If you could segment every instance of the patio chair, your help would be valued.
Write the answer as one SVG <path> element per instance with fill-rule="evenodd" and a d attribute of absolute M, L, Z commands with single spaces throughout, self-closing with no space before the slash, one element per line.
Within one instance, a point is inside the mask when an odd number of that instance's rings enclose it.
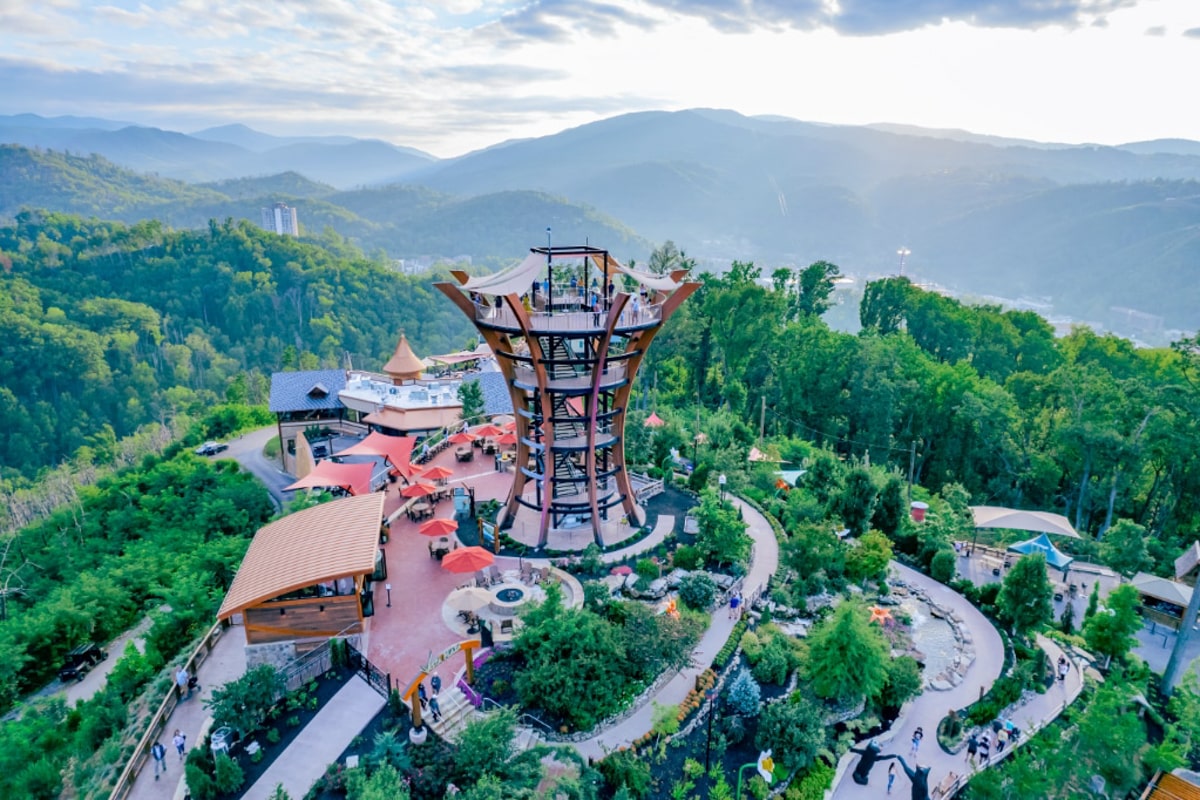
<path fill-rule="evenodd" d="M 475 585 L 480 588 L 487 588 L 490 584 L 489 576 L 485 570 L 481 570 L 477 573 Z"/>
<path fill-rule="evenodd" d="M 488 579 L 491 584 L 496 584 L 502 582 L 503 578 L 497 567 L 491 566 L 487 568 Z"/>
<path fill-rule="evenodd" d="M 509 619 L 506 619 L 500 622 L 500 634 L 512 634 L 514 630 L 513 620 Z"/>
<path fill-rule="evenodd" d="M 547 566 L 542 568 L 534 568 L 532 572 L 533 582 L 536 583 L 541 583 L 545 581 L 549 573 L 549 569 Z"/>
<path fill-rule="evenodd" d="M 529 584 L 533 582 L 533 568 L 531 564 L 523 563 L 520 568 L 520 578 L 522 583 Z"/>

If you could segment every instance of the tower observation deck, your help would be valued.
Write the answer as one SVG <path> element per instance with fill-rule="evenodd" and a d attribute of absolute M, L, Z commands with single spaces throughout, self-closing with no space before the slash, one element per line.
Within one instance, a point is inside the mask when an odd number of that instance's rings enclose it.
<path fill-rule="evenodd" d="M 472 278 L 457 270 L 451 273 L 458 283 L 444 282 L 436 284 L 472 321 L 491 348 L 506 379 L 517 422 L 516 475 L 500 520 L 501 528 L 510 528 L 519 517 L 535 520 L 539 547 L 546 545 L 551 529 L 590 526 L 594 540 L 603 546 L 602 525 L 616 508 L 631 522 L 642 523 L 625 464 L 623 441 L 626 407 L 637 370 L 663 323 L 700 284 L 684 281 L 686 269 L 663 276 L 622 267 L 606 250 L 586 246 L 533 248 L 519 265 L 495 274 Z"/>

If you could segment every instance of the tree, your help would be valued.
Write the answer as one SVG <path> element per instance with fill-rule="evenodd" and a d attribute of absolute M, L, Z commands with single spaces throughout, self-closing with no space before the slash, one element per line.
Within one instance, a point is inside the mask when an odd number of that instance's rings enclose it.
<path fill-rule="evenodd" d="M 878 491 L 869 470 L 864 467 L 856 467 L 846 475 L 842 491 L 834 498 L 832 512 L 842 520 L 853 536 L 860 536 L 864 534 L 874 511 Z"/>
<path fill-rule="evenodd" d="M 494 776 L 515 789 L 520 788 L 531 789 L 541 777 L 540 761 L 535 751 L 517 752 L 513 746 L 517 718 L 514 709 L 502 709 L 481 718 L 471 720 L 463 729 L 455 753 L 452 773 L 456 783 L 467 787 L 476 783 L 486 776 Z"/>
<path fill-rule="evenodd" d="M 869 623 L 864 608 L 851 601 L 843 601 L 831 616 L 816 626 L 808 637 L 809 653 L 806 670 L 814 691 L 818 696 L 846 704 L 864 697 L 878 698 L 886 683 L 888 675 L 889 647 L 881 631 Z"/>
<path fill-rule="evenodd" d="M 1137 612 L 1140 596 L 1135 587 L 1125 584 L 1114 589 L 1107 597 L 1103 606 L 1084 623 L 1083 635 L 1089 649 L 1105 657 L 1106 668 L 1114 658 L 1121 660 L 1136 643 L 1135 633 L 1141 628 L 1141 619 Z"/>
<path fill-rule="evenodd" d="M 369 777 L 364 769 L 351 770 L 347 775 L 347 800 L 409 800 L 410 794 L 406 783 L 400 772 L 390 764 L 385 763 L 371 771 Z"/>
<path fill-rule="evenodd" d="M 467 421 L 477 420 L 483 416 L 485 407 L 483 392 L 480 382 L 476 380 L 465 380 L 460 383 L 457 393 L 458 398 L 462 405 L 460 420 Z"/>
<path fill-rule="evenodd" d="M 930 575 L 934 580 L 945 584 L 953 580 L 956 570 L 957 557 L 954 551 L 944 548 L 939 548 L 930 563 Z"/>
<path fill-rule="evenodd" d="M 736 509 L 731 504 L 721 501 L 715 492 L 710 489 L 703 492 L 700 506 L 694 512 L 699 524 L 699 532 L 696 545 L 704 551 L 708 562 L 717 566 L 745 562 L 749 555 L 752 542 L 745 532 L 747 525 L 740 517 Z"/>
<path fill-rule="evenodd" d="M 761 696 L 761 688 L 749 671 L 743 668 L 738 673 L 728 689 L 727 701 L 730 707 L 738 713 L 747 716 L 756 716 L 760 712 Z"/>
<path fill-rule="evenodd" d="M 880 697 L 880 704 L 886 708 L 898 709 L 904 702 L 920 693 L 923 683 L 921 665 L 912 656 L 901 656 L 891 661 L 888 670 L 887 682 Z"/>
<path fill-rule="evenodd" d="M 825 728 L 820 709 L 798 692 L 794 692 L 785 700 L 768 704 L 761 714 L 755 745 L 761 750 L 772 749 L 774 760 L 788 770 L 803 769 L 811 764 L 817 752 L 825 743 Z"/>
<path fill-rule="evenodd" d="M 1052 589 L 1047 576 L 1045 558 L 1040 554 L 1023 555 L 1005 577 L 998 598 L 998 604 L 1001 616 L 1009 623 L 1013 633 L 1023 636 L 1052 619 L 1053 612 L 1052 599 Z"/>
<path fill-rule="evenodd" d="M 847 576 L 856 581 L 874 580 L 885 576 L 888 565 L 892 557 L 892 543 L 887 537 L 878 531 L 870 530 L 848 549 L 846 557 Z"/>
<path fill-rule="evenodd" d="M 1138 572 L 1147 568 L 1151 562 L 1146 549 L 1146 528 L 1128 519 L 1121 519 L 1106 531 L 1100 546 L 1100 556 L 1104 563 L 1126 578 L 1131 578 Z"/>
<path fill-rule="evenodd" d="M 892 475 L 884 484 L 880 491 L 878 501 L 872 517 L 871 525 L 895 541 L 899 535 L 908 511 L 904 483 L 899 477 Z"/>
<path fill-rule="evenodd" d="M 205 703 L 214 717 L 214 727 L 228 726 L 244 736 L 258 729 L 265 720 L 270 708 L 282 693 L 284 688 L 283 678 L 272 665 L 262 664 L 249 670 L 244 675 L 213 690 L 212 695 Z"/>
<path fill-rule="evenodd" d="M 800 315 L 821 316 L 831 305 L 830 298 L 834 289 L 834 281 L 842 275 L 837 265 L 824 261 L 818 261 L 799 272 L 796 301 L 796 309 Z"/>

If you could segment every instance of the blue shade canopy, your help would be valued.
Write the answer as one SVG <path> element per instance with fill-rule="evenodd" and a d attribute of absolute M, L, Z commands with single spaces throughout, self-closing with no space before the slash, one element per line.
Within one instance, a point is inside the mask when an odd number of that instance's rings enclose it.
<path fill-rule="evenodd" d="M 1008 551 L 1025 555 L 1039 553 L 1045 557 L 1047 564 L 1061 570 L 1066 570 L 1073 561 L 1073 557 L 1064 554 L 1055 548 L 1046 534 L 1042 533 L 1036 538 L 1008 546 Z"/>

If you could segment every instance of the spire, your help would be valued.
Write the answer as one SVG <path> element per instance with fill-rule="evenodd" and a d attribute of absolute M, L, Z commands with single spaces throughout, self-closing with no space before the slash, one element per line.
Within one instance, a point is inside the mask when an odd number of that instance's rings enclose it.
<path fill-rule="evenodd" d="M 424 369 L 422 362 L 413 352 L 403 332 L 392 356 L 384 366 L 383 371 L 391 376 L 395 383 L 419 378 Z"/>

